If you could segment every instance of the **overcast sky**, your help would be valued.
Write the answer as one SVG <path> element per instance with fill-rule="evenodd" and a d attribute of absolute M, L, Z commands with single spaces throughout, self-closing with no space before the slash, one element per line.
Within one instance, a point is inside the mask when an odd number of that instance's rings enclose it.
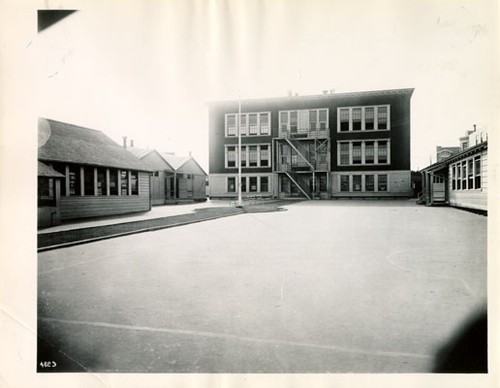
<path fill-rule="evenodd" d="M 416 88 L 412 100 L 412 169 L 424 168 L 434 158 L 436 145 L 458 145 L 458 138 L 475 124 L 481 129 L 492 131 L 499 106 L 495 92 L 499 79 L 495 74 L 498 58 L 495 2 L 478 0 L 358 1 L 209 1 L 148 1 L 57 2 L 39 1 L 39 8 L 79 8 L 77 12 L 37 35 L 30 48 L 38 64 L 38 115 L 100 130 L 121 144 L 122 135 L 135 140 L 135 146 L 185 154 L 189 152 L 208 170 L 208 113 L 206 102 L 213 100 L 283 96 L 290 90 L 301 95 L 319 94 L 325 89 L 343 92 L 399 88 Z"/>

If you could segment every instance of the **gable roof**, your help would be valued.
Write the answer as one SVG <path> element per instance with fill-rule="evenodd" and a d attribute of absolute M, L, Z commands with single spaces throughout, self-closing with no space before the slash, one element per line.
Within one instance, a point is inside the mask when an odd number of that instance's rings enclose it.
<path fill-rule="evenodd" d="M 64 177 L 64 175 L 54 170 L 52 167 L 48 166 L 42 162 L 38 161 L 38 166 L 37 175 L 40 177 Z"/>
<path fill-rule="evenodd" d="M 127 152 L 128 151 L 138 158 L 141 159 L 150 153 L 154 151 L 155 150 L 149 149 L 144 149 L 133 147 L 129 148 L 127 148 Z"/>
<path fill-rule="evenodd" d="M 151 171 L 148 167 L 137 158 L 100 131 L 48 119 L 40 118 L 38 122 L 38 126 L 39 138 L 38 159 L 42 161 L 55 161 L 107 167 L 130 169 L 142 171 Z"/>
<path fill-rule="evenodd" d="M 151 169 L 157 171 L 164 170 L 171 172 L 175 170 L 163 157 L 157 150 L 153 149 L 146 149 L 130 148 L 129 151 L 142 160 L 143 163 Z"/>
<path fill-rule="evenodd" d="M 206 173 L 196 161 L 193 157 L 189 156 L 178 156 L 174 154 L 165 152 L 159 153 L 166 162 L 172 166 L 175 171 L 180 173 L 195 174 L 199 174 L 201 173 L 206 176 Z"/>

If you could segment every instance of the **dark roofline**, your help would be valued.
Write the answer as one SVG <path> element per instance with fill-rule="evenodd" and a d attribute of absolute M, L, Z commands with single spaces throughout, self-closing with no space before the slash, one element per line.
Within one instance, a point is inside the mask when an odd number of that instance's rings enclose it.
<path fill-rule="evenodd" d="M 487 141 L 485 141 L 472 147 L 470 147 L 463 151 L 452 155 L 445 159 L 439 162 L 433 164 L 420 170 L 421 171 L 427 171 L 438 170 L 453 162 L 471 154 L 473 154 L 483 149 L 487 149 Z"/>
<path fill-rule="evenodd" d="M 299 95 L 275 97 L 259 98 L 241 99 L 241 103 L 264 102 L 282 102 L 306 100 L 325 100 L 334 98 L 357 97 L 364 97 L 384 95 L 393 95 L 402 94 L 411 96 L 415 89 L 413 88 L 404 88 L 400 89 L 392 89 L 368 91 L 351 92 L 327 94 L 309 95 Z M 237 102 L 239 99 L 232 99 L 230 100 L 222 100 L 206 102 L 208 106 L 233 102 Z"/>
<path fill-rule="evenodd" d="M 98 132 L 103 134 L 107 137 L 109 137 L 101 130 L 91 128 L 66 122 L 66 121 L 55 120 L 51 118 L 41 117 L 38 118 L 41 119 L 45 120 L 49 122 L 55 122 L 64 125 L 70 125 L 70 126 L 85 130 L 90 131 Z"/>
<path fill-rule="evenodd" d="M 204 174 L 205 176 L 209 176 L 208 175 L 200 165 L 193 157 L 189 157 L 182 165 L 180 165 L 178 169 L 174 171 L 180 170 L 186 163 L 187 163 L 192 160 L 200 169 Z"/>

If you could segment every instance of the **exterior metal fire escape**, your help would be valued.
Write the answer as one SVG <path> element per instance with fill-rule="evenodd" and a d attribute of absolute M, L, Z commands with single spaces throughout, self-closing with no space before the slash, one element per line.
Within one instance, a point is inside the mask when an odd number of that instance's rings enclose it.
<path fill-rule="evenodd" d="M 275 154 L 276 156 L 275 171 L 281 178 L 286 177 L 293 186 L 308 199 L 313 199 L 322 191 L 327 192 L 326 188 L 321 186 L 328 186 L 328 179 L 330 168 L 330 133 L 327 123 L 327 109 L 322 110 L 312 110 L 280 112 L 280 125 L 278 137 L 274 139 Z M 326 118 L 320 121 L 321 116 Z M 320 117 L 317 113 L 323 113 L 324 112 Z"/>

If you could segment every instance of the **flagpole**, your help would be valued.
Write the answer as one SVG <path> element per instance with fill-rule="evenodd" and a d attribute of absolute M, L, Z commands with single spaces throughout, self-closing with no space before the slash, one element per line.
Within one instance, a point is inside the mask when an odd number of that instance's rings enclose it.
<path fill-rule="evenodd" d="M 237 119 L 238 141 L 238 196 L 237 207 L 241 207 L 242 205 L 242 185 L 241 179 L 242 181 L 241 172 L 241 126 L 240 128 L 241 122 L 241 98 L 242 97 L 238 96 L 238 115 Z"/>

